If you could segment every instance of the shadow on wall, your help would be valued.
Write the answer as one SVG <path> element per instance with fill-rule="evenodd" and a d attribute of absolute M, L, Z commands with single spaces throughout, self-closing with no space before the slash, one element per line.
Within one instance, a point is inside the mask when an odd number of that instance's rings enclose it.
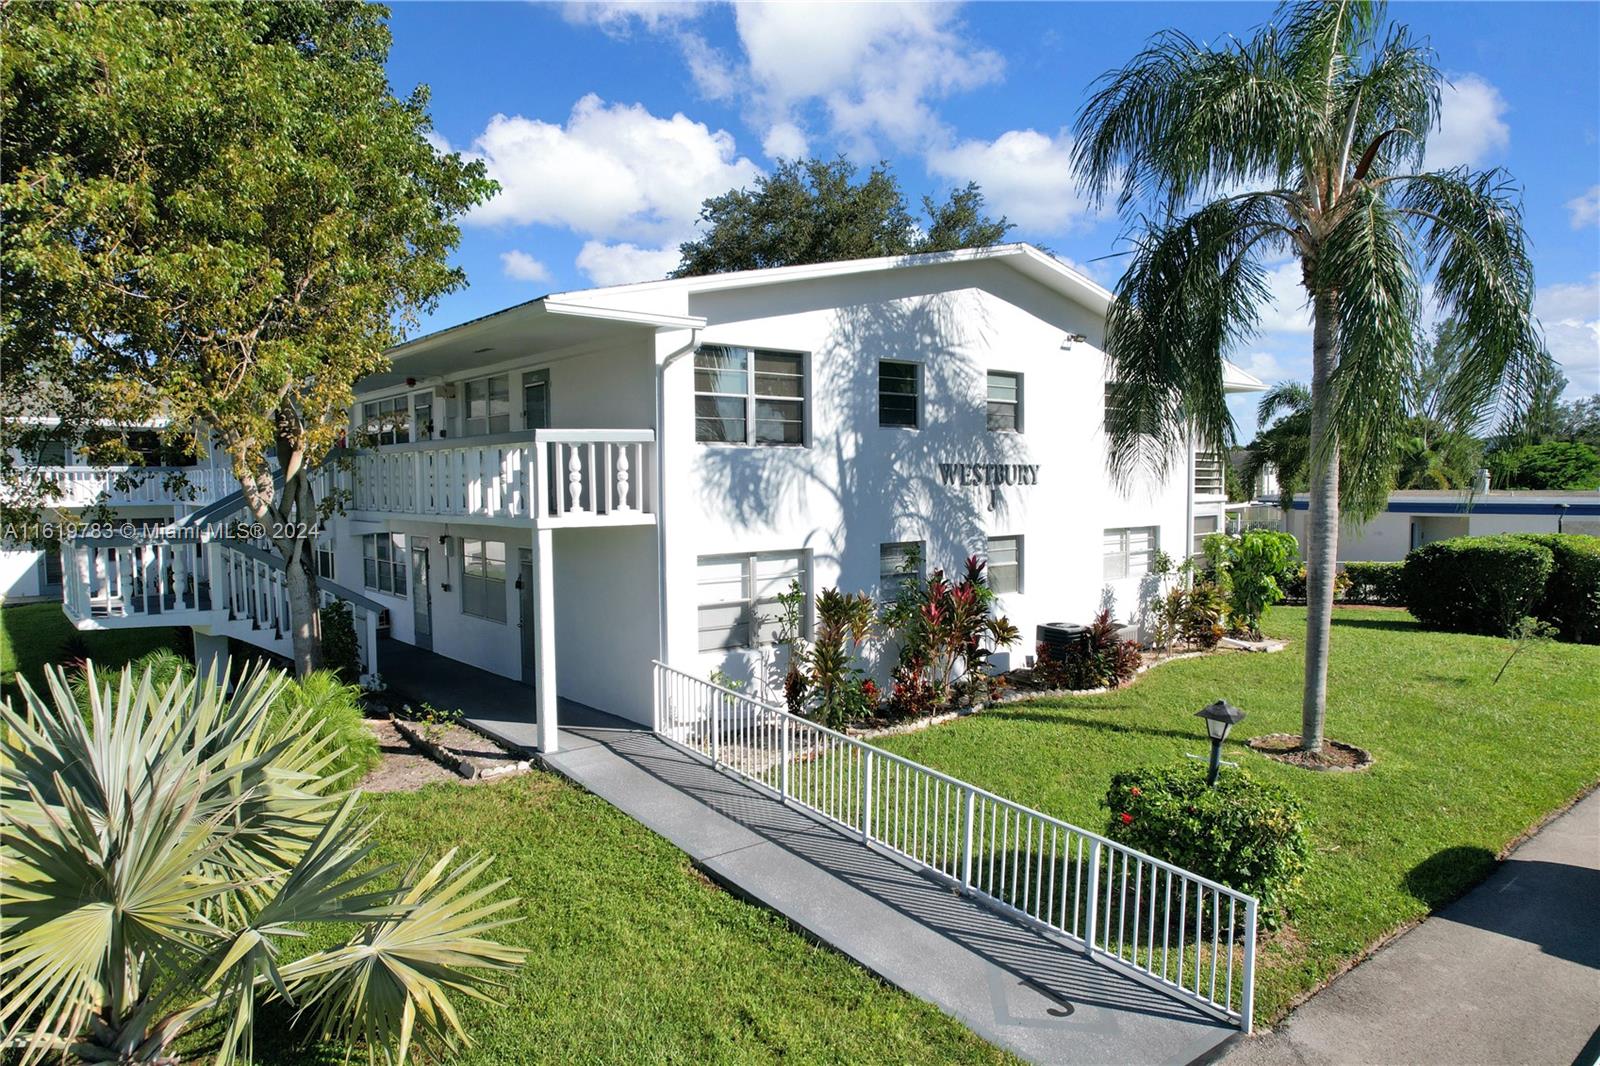
<path fill-rule="evenodd" d="M 708 472 L 703 503 L 709 507 L 733 506 L 736 520 L 753 531 L 765 528 L 773 517 L 834 512 L 840 519 L 835 529 L 817 531 L 810 545 L 819 588 L 835 582 L 845 590 L 879 593 L 878 544 L 923 541 L 926 567 L 958 573 L 966 557 L 984 549 L 987 515 L 1003 520 L 1015 509 L 1017 487 L 961 484 L 944 485 L 940 464 L 1023 465 L 1041 462 L 1029 453 L 1025 435 L 986 431 L 986 370 L 976 355 L 983 350 L 988 321 L 960 292 L 939 292 L 840 308 L 834 333 L 814 352 L 811 373 L 811 445 L 807 448 L 717 448 L 704 451 Z M 921 368 L 921 408 L 918 429 L 880 427 L 877 385 L 879 360 L 914 362 Z M 880 674 L 894 659 L 894 649 L 878 646 L 871 655 Z"/>

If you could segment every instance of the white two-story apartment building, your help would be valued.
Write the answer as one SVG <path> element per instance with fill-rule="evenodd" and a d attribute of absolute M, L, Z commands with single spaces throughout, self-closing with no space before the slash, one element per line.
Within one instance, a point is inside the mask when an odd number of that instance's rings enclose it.
<path fill-rule="evenodd" d="M 1219 462 L 1206 454 L 1175 455 L 1169 478 L 1119 489 L 1108 480 L 1103 430 L 1105 289 L 1046 254 L 1022 244 L 958 252 L 761 270 L 554 294 L 398 346 L 386 371 L 360 383 L 348 450 L 326 466 L 320 489 L 345 501 L 319 540 L 318 571 L 397 641 L 533 685 L 526 712 L 545 751 L 556 746 L 557 696 L 649 723 L 654 658 L 703 677 L 719 669 L 763 692 L 780 594 L 797 579 L 811 598 L 826 586 L 884 594 L 908 556 L 957 573 L 969 554 L 986 557 L 1000 607 L 1022 630 L 1025 642 L 995 660 L 1002 668 L 1033 652 L 1035 626 L 1050 621 L 1086 622 L 1105 605 L 1122 621 L 1136 621 L 1158 551 L 1180 559 L 1202 535 L 1222 527 L 1225 503 Z M 166 620 L 273 645 L 280 594 L 266 561 L 213 545 L 174 550 L 194 589 L 187 599 L 168 598 Z M 69 568 L 68 611 L 84 626 L 121 624 L 133 614 L 99 595 L 126 563 L 94 557 Z M 1258 390 L 1262 383 L 1228 366 L 1229 389 Z"/>
<path fill-rule="evenodd" d="M 1214 456 L 1176 456 L 1171 478 L 1120 491 L 1107 480 L 1102 422 L 1106 369 L 1100 344 L 1110 292 L 1029 245 L 973 251 L 754 271 L 556 294 L 415 340 L 392 351 L 392 369 L 361 384 L 354 437 L 376 445 L 353 452 L 339 476 L 350 500 L 324 541 L 325 575 L 386 605 L 393 638 L 537 686 L 540 708 L 553 723 L 555 695 L 648 722 L 653 658 L 703 676 L 718 669 L 762 691 L 780 594 L 797 579 L 810 596 L 827 586 L 884 593 L 908 554 L 957 573 L 969 554 L 987 558 L 1001 608 L 1026 634 L 1010 657 L 1030 654 L 1037 623 L 1088 620 L 1103 605 L 1132 620 L 1157 551 L 1180 557 L 1203 535 L 1220 527 L 1225 500 Z M 1230 388 L 1259 389 L 1260 383 L 1230 366 Z"/>

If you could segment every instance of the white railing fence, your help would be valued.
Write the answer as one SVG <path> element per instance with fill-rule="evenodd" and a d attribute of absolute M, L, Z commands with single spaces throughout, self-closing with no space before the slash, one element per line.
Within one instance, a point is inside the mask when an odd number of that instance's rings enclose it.
<path fill-rule="evenodd" d="M 587 429 L 583 430 L 548 430 L 453 440 L 431 440 L 353 452 L 349 457 L 350 470 L 334 476 L 342 487 L 348 487 L 354 511 L 498 519 L 531 519 L 545 525 L 575 525 L 601 521 L 635 520 L 655 514 L 654 431 Z"/>
<path fill-rule="evenodd" d="M 67 540 L 63 545 L 63 603 L 76 621 L 106 625 L 177 625 L 206 626 L 283 654 L 290 639 L 290 601 L 282 559 L 249 544 L 222 539 L 117 538 Z M 382 604 L 340 586 L 319 580 L 319 607 L 339 601 L 350 603 L 364 674 L 376 673 L 377 628 Z"/>
<path fill-rule="evenodd" d="M 1252 1026 L 1257 900 L 1246 894 L 742 694 L 655 661 L 654 731 L 665 739 L 855 834 L 865 843 L 893 853 L 990 906 L 1084 949 L 1249 1031 Z"/>
<path fill-rule="evenodd" d="M 40 467 L 39 474 L 56 482 L 60 495 L 50 503 L 63 507 L 87 507 L 98 503 L 160 505 L 182 503 L 201 505 L 213 502 L 237 490 L 239 485 L 228 469 L 214 467 Z"/>

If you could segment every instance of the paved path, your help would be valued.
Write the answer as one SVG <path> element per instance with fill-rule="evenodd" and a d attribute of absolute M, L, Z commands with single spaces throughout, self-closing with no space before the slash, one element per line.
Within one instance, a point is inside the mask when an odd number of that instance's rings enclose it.
<path fill-rule="evenodd" d="M 1278 1030 L 1238 1043 L 1223 1061 L 1228 1066 L 1386 1064 L 1536 1064 L 1592 1066 L 1600 1056 L 1600 793 L 1596 791 L 1523 845 L 1483 883 L 1372 956 L 1291 1014 Z"/>
<path fill-rule="evenodd" d="M 839 950 L 873 973 L 946 1011 L 986 1039 L 1036 1063 L 1185 1064 L 1214 1051 L 1237 1030 L 986 909 L 817 820 L 722 773 L 648 733 L 593 711 L 563 708 L 562 749 L 545 763 L 602 797 L 685 850 L 701 869 L 731 890 L 776 911 L 814 938 Z"/>

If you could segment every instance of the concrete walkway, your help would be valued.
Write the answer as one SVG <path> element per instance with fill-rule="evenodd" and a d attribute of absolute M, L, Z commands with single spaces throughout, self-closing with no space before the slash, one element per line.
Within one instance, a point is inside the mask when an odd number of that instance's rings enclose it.
<path fill-rule="evenodd" d="M 1275 1031 L 1238 1043 L 1223 1060 L 1227 1066 L 1385 1064 L 1536 1064 L 1592 1066 L 1600 1056 L 1600 794 L 1595 792 L 1525 843 L 1482 884 L 1393 942 L 1300 1007 Z"/>
<path fill-rule="evenodd" d="M 877 976 L 939 1007 L 991 1042 L 1034 1062 L 1077 1064 L 1186 1064 L 1210 1054 L 1237 1035 L 1237 1029 L 970 901 L 810 815 L 785 805 L 661 740 L 641 727 L 580 704 L 561 700 L 559 752 L 542 760 L 547 766 L 597 794 L 685 851 L 698 867 L 729 890 L 782 915 L 809 936 L 844 953 Z M 379 651 L 382 673 L 397 693 L 459 711 L 470 724 L 509 745 L 533 746 L 533 688 L 403 644 L 387 640 Z"/>
<path fill-rule="evenodd" d="M 584 722 L 563 720 L 560 751 L 545 763 L 613 804 L 685 851 L 702 870 L 732 891 L 775 911 L 816 940 L 843 952 L 875 975 L 939 1007 L 991 1042 L 1037 1063 L 1187 1064 L 1216 1050 L 1237 1030 L 968 900 L 805 813 L 789 807 L 630 724 L 586 710 Z"/>

